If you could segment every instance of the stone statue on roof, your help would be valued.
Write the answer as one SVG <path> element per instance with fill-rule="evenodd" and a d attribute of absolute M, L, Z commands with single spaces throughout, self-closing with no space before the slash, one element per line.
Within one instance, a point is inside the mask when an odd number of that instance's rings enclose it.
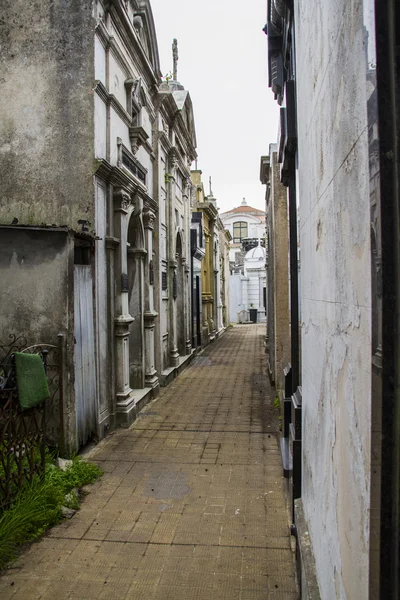
<path fill-rule="evenodd" d="M 177 81 L 177 65 L 179 57 L 178 56 L 178 47 L 177 38 L 176 40 L 174 37 L 172 46 L 173 56 L 173 81 Z"/>

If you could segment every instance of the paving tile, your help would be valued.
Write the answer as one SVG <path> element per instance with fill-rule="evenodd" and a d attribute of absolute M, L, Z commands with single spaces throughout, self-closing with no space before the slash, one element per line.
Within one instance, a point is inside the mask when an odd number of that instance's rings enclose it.
<path fill-rule="evenodd" d="M 91 488 L 76 516 L 56 527 L 41 541 L 32 545 L 0 579 L 1 600 L 67 600 L 107 600 L 112 597 L 122 600 L 298 600 L 277 434 L 278 420 L 266 374 L 263 325 L 244 325 L 232 328 L 207 349 L 144 410 L 131 428 L 113 432 L 93 457 L 104 470 L 104 477 Z"/>

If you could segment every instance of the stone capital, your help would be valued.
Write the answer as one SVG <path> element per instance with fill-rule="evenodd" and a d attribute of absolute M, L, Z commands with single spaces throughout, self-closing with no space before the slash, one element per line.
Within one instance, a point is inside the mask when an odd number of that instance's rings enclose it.
<path fill-rule="evenodd" d="M 155 325 L 155 320 L 159 314 L 155 311 L 145 311 L 143 315 L 144 317 L 144 324 L 145 328 L 153 328 Z"/>
<path fill-rule="evenodd" d="M 178 153 L 176 147 L 172 147 L 169 152 L 168 155 L 168 167 L 169 171 L 174 171 L 178 165 Z"/>
<path fill-rule="evenodd" d="M 127 191 L 122 188 L 118 187 L 119 188 L 114 188 L 113 196 L 114 204 L 114 211 L 122 211 L 128 213 L 132 205 L 132 201 L 131 194 Z"/>
<path fill-rule="evenodd" d="M 189 177 L 184 177 L 183 180 L 183 194 L 187 196 L 189 196 L 189 195 L 191 191 L 191 181 Z"/>
<path fill-rule="evenodd" d="M 145 207 L 143 211 L 143 220 L 144 228 L 147 229 L 153 230 L 155 225 L 156 217 L 155 213 L 147 207 Z"/>

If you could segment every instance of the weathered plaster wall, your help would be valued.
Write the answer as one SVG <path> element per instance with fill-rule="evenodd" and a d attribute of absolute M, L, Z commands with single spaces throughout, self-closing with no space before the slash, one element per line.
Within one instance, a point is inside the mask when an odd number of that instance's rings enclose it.
<path fill-rule="evenodd" d="M 29 345 L 41 343 L 58 344 L 57 335 L 61 332 L 65 337 L 65 353 L 66 396 L 64 400 L 67 437 L 67 449 L 75 448 L 75 425 L 73 359 L 74 346 L 73 331 L 73 278 L 73 240 L 66 231 L 43 230 L 34 230 L 27 228 L 10 227 L 0 229 L 0 339 L 6 344 L 9 333 L 25 337 Z"/>
<path fill-rule="evenodd" d="M 316 560 L 317 576 L 323 600 L 365 600 L 368 596 L 369 502 L 370 474 L 370 261 L 368 167 L 365 60 L 362 2 L 358 0 L 324 0 L 316 4 L 301 0 L 295 3 L 297 70 L 298 130 L 301 267 L 303 426 L 303 475 L 302 500 Z"/>
<path fill-rule="evenodd" d="M 23 334 L 30 343 L 49 342 L 55 343 L 58 333 L 67 331 L 69 323 L 68 318 L 68 238 L 66 232 L 60 232 L 14 228 L 0 229 L 0 296 L 1 302 L 0 327 L 1 337 L 4 341 L 5 333 L 14 333 Z"/>
<path fill-rule="evenodd" d="M 2 3 L 2 17 L 0 23 L 0 86 L 2 103 L 7 109 L 0 122 L 0 178 L 2 182 L 0 205 L 0 223 L 8 224 L 16 217 L 20 224 L 55 224 L 81 230 L 78 220 L 89 220 L 93 226 L 93 152 L 94 133 L 93 110 L 94 54 L 94 20 L 92 14 L 92 0 L 70 0 L 66 2 L 47 0 L 36 2 L 32 0 L 14 0 Z"/>
<path fill-rule="evenodd" d="M 289 280 L 288 257 L 289 252 L 288 231 L 287 190 L 280 181 L 280 167 L 277 157 L 276 146 L 271 146 L 270 151 L 271 177 L 271 201 L 272 237 L 273 251 L 269 259 L 269 266 L 273 271 L 274 286 L 271 292 L 273 299 L 273 316 L 274 322 L 273 329 L 274 333 L 273 346 L 274 358 L 273 362 L 275 383 L 278 396 L 284 387 L 284 369 L 290 361 L 290 328 L 289 305 Z"/>

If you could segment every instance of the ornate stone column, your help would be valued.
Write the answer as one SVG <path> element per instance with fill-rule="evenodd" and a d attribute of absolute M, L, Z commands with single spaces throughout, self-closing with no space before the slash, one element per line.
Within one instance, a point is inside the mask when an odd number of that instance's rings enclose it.
<path fill-rule="evenodd" d="M 177 296 L 177 270 L 178 264 L 176 259 L 171 260 L 168 261 L 169 273 L 169 319 L 170 317 L 169 326 L 169 346 L 170 366 L 178 366 L 179 362 L 179 354 L 177 344 L 177 326 L 176 328 L 177 312 L 176 302 Z"/>
<path fill-rule="evenodd" d="M 130 266 L 129 287 L 130 291 L 130 314 L 134 317 L 135 321 L 131 327 L 130 348 L 130 385 L 135 389 L 143 389 L 145 385 L 145 354 L 144 315 L 145 307 L 144 272 L 147 253 L 145 246 L 145 239 L 143 221 L 143 200 L 138 193 L 134 198 L 134 209 L 131 215 L 128 229 L 129 255 L 131 263 Z"/>
<path fill-rule="evenodd" d="M 213 338 L 217 330 L 216 314 L 217 298 L 216 282 L 215 261 L 215 251 L 214 247 L 215 237 L 215 228 L 216 222 L 215 218 L 210 217 L 209 222 L 209 232 L 210 236 L 209 241 L 209 255 L 210 291 L 212 299 L 212 303 L 210 309 L 209 318 L 209 322 L 208 320 L 210 334 Z"/>
<path fill-rule="evenodd" d="M 189 177 L 185 177 L 183 180 L 183 197 L 185 216 L 186 239 L 185 250 L 186 258 L 182 259 L 183 279 L 183 289 L 185 309 L 185 332 L 186 342 L 185 340 L 186 355 L 190 355 L 192 348 L 191 341 L 192 337 L 191 326 L 191 313 L 192 309 L 191 304 L 191 298 L 192 294 L 190 273 L 191 241 L 191 217 L 190 196 L 192 184 Z"/>
<path fill-rule="evenodd" d="M 186 262 L 186 258 L 182 260 L 184 261 L 183 268 L 184 291 L 185 297 L 185 321 L 186 343 L 186 355 L 190 355 L 192 350 L 191 337 L 191 300 L 190 277 L 190 265 Z"/>
<path fill-rule="evenodd" d="M 115 235 L 119 240 L 117 251 L 115 270 L 115 316 L 114 320 L 115 330 L 116 387 L 117 405 L 117 412 L 126 412 L 126 408 L 131 402 L 130 396 L 131 392 L 129 372 L 129 327 L 133 319 L 129 312 L 129 302 L 128 298 L 129 288 L 127 269 L 127 240 L 128 216 L 131 206 L 131 199 L 130 194 L 121 188 L 116 188 L 113 193 L 114 207 L 114 229 Z"/>
<path fill-rule="evenodd" d="M 130 311 L 136 321 L 131 325 L 130 346 L 130 380 L 131 386 L 135 389 L 141 389 L 145 387 L 145 362 L 144 307 L 144 266 L 146 259 L 147 253 L 144 248 L 130 248 L 128 254 L 133 265 L 134 278 L 130 284 L 131 292 L 130 307 Z"/>
<path fill-rule="evenodd" d="M 170 366 L 174 367 L 179 364 L 179 354 L 177 346 L 176 324 L 177 314 L 176 306 L 177 288 L 177 263 L 176 259 L 175 218 L 174 214 L 175 202 L 176 169 L 178 162 L 176 147 L 172 147 L 168 156 L 167 190 L 168 216 L 168 282 L 169 310 L 168 337 Z"/>
<path fill-rule="evenodd" d="M 145 386 L 149 387 L 158 392 L 159 386 L 159 381 L 155 367 L 155 320 L 158 314 L 154 309 L 154 276 L 153 253 L 153 233 L 156 216 L 150 209 L 146 207 L 143 212 L 143 219 L 145 234 L 145 241 L 147 253 L 147 261 L 145 261 L 145 301 L 144 324 L 145 346 Z"/>

